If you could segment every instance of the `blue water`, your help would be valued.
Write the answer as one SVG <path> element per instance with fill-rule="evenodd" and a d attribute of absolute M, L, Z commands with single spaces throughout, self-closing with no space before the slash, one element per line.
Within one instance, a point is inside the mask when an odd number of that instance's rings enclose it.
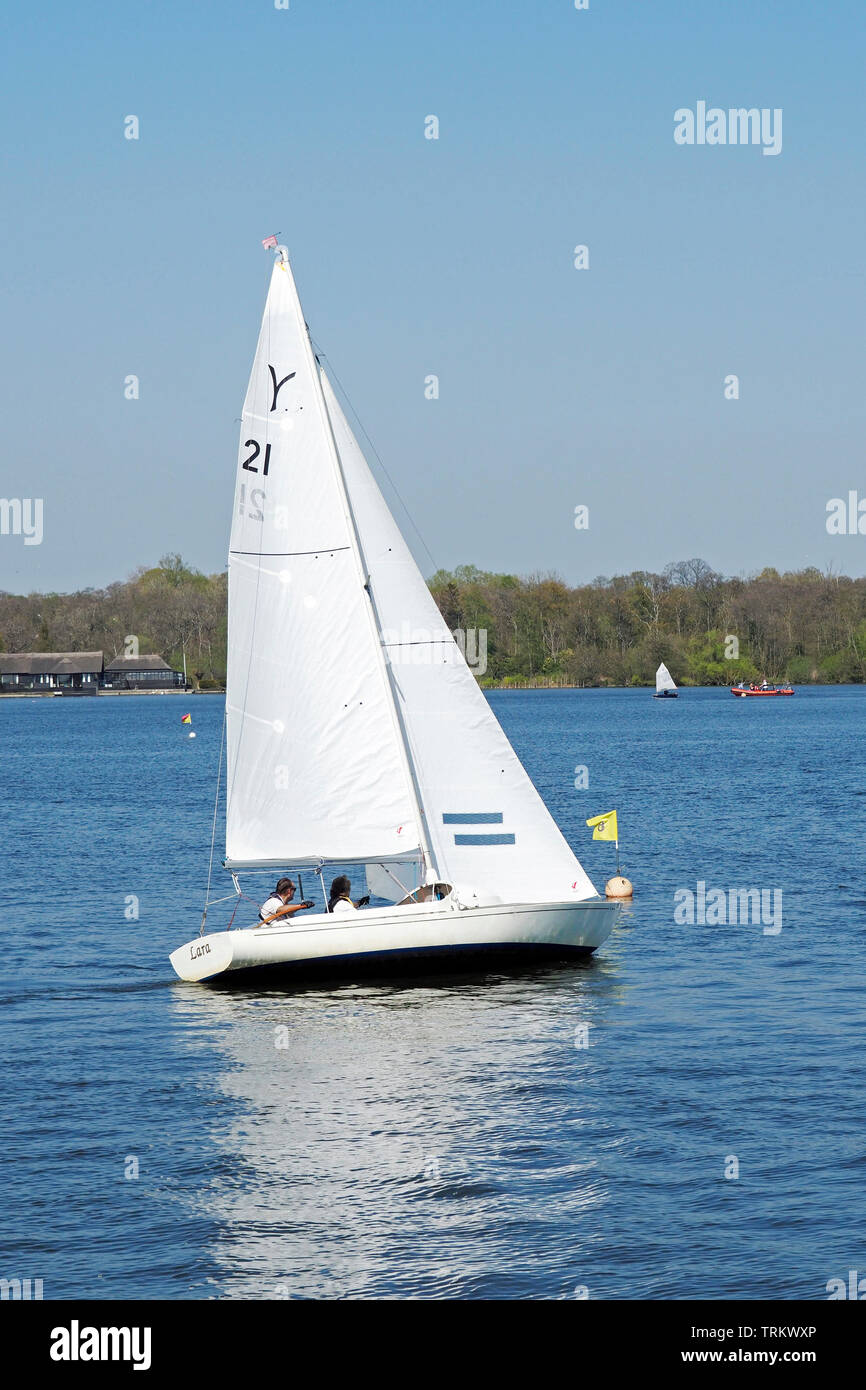
<path fill-rule="evenodd" d="M 866 1267 L 864 1232 L 863 962 L 866 934 L 863 839 L 866 688 L 803 689 L 792 700 L 738 701 L 722 690 L 687 690 L 677 702 L 655 702 L 646 691 L 493 692 L 490 703 L 597 885 L 614 870 L 614 846 L 589 839 L 585 817 L 618 808 L 624 868 L 638 889 L 631 913 L 591 964 L 417 981 L 220 992 L 177 982 L 166 955 L 197 930 L 205 882 L 222 711 L 220 696 L 187 697 L 198 739 L 187 740 L 177 697 L 0 700 L 3 884 L 1 1276 L 43 1278 L 45 1298 L 384 1297 L 595 1298 L 826 1298 L 826 1281 Z M 674 893 L 711 887 L 781 890 L 781 931 L 758 924 L 676 924 Z M 575 767 L 588 768 L 589 788 L 575 789 Z M 588 1023 L 589 1047 L 574 1045 Z"/>

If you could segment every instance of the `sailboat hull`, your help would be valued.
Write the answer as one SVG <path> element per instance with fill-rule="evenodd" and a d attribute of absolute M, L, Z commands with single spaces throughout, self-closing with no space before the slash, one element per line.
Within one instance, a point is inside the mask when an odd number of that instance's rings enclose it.
<path fill-rule="evenodd" d="M 607 939 L 616 923 L 622 904 L 593 898 L 584 902 L 479 906 L 463 910 L 440 904 L 365 910 L 349 917 L 320 914 L 305 916 L 303 925 L 244 928 L 195 938 L 171 954 L 170 961 L 181 980 L 205 982 L 225 975 L 255 977 L 278 970 L 298 976 L 372 968 L 411 972 L 437 961 L 461 970 L 478 960 L 509 959 L 521 961 L 589 956 Z"/>

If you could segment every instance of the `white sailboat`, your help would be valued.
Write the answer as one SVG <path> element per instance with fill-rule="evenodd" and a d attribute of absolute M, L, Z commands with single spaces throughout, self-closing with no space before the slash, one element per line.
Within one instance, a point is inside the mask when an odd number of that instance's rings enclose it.
<path fill-rule="evenodd" d="M 676 698 L 678 694 L 676 685 L 665 664 L 661 663 L 656 672 L 656 689 L 654 698 Z"/>
<path fill-rule="evenodd" d="M 365 963 L 443 955 L 462 961 L 477 953 L 562 956 L 592 953 L 612 931 L 620 905 L 600 898 L 513 751 L 442 617 L 366 463 L 324 370 L 314 355 L 285 248 L 279 246 L 243 412 L 229 560 L 228 680 L 226 702 L 226 866 L 240 896 L 240 872 L 311 871 L 320 876 L 322 907 L 259 926 L 254 913 L 229 931 L 203 932 L 171 953 L 171 964 L 183 980 L 206 980 L 227 972 Z M 369 890 L 385 904 L 339 914 L 328 912 L 323 875 L 363 865 Z"/>

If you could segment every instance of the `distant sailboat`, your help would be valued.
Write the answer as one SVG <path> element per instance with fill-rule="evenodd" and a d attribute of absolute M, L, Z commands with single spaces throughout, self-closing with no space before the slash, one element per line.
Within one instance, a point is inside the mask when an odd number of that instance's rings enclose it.
<path fill-rule="evenodd" d="M 676 685 L 665 664 L 663 662 L 658 668 L 656 675 L 656 689 L 654 698 L 676 698 L 678 694 Z"/>
<path fill-rule="evenodd" d="M 225 972 L 395 959 L 400 963 L 435 954 L 461 961 L 480 953 L 558 957 L 592 953 L 612 931 L 620 906 L 600 898 L 517 758 L 445 623 L 382 497 L 324 371 L 314 355 L 285 248 L 278 248 L 242 420 L 229 561 L 229 644 L 226 707 L 226 859 L 241 904 L 240 871 L 312 870 L 320 878 L 321 907 L 260 927 L 249 921 L 231 930 L 203 933 L 171 953 L 172 966 L 184 980 L 206 980 Z M 336 915 L 328 911 L 324 876 L 362 864 L 370 891 L 387 904 Z"/>

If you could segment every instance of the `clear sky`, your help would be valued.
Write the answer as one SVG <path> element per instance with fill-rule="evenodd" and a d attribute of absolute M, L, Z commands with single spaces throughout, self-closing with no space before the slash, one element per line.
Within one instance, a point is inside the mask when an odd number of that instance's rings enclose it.
<path fill-rule="evenodd" d="M 337 373 L 437 563 L 523 573 L 556 570 L 571 584 L 698 554 L 726 574 L 817 565 L 856 575 L 866 573 L 866 536 L 828 536 L 826 502 L 866 488 L 864 461 L 864 8 L 861 0 L 593 0 L 581 12 L 568 0 L 295 0 L 283 11 L 270 0 L 162 0 L 31 4 L 7 2 L 0 64 L 3 167 L 1 377 L 4 420 L 0 496 L 45 499 L 42 545 L 0 534 L 0 588 L 16 591 L 102 586 L 171 550 L 210 573 L 225 566 L 240 414 L 272 258 L 259 244 L 272 231 L 288 244 L 311 332 Z M 674 112 L 697 105 L 783 109 L 783 150 L 674 143 Z M 575 245 L 589 246 L 589 270 L 574 269 Z M 127 375 L 139 376 L 140 399 L 123 398 Z M 576 505 L 589 506 L 589 529 L 574 529 Z M 140 139 L 123 138 L 126 116 L 138 116 Z M 427 375 L 439 376 L 439 400 L 424 399 Z M 424 139 L 426 116 L 439 117 L 439 140 Z M 738 375 L 740 399 L 725 400 L 724 381 Z"/>

